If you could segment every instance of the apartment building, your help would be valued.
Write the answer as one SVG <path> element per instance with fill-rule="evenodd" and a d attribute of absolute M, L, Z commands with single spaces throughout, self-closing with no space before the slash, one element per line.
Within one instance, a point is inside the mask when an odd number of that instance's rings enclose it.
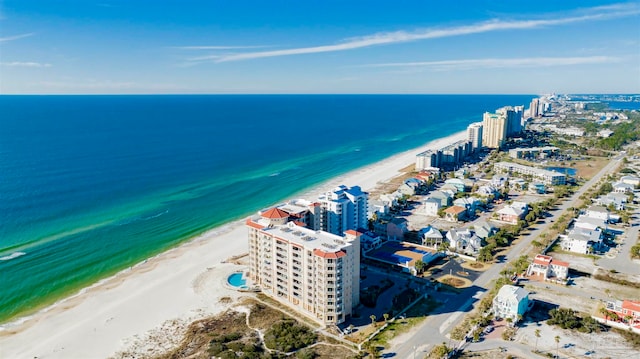
<path fill-rule="evenodd" d="M 559 172 L 546 170 L 534 167 L 526 166 L 509 162 L 499 162 L 494 164 L 494 169 L 504 171 L 510 173 L 515 173 L 523 175 L 528 175 L 533 177 L 544 184 L 557 185 L 562 185 L 566 184 L 566 175 Z"/>
<path fill-rule="evenodd" d="M 356 230 L 360 228 L 367 228 L 368 224 L 368 193 L 362 191 L 359 186 L 348 187 L 344 185 L 341 185 L 319 197 L 317 201 L 320 206 L 320 218 L 319 227 L 314 228 L 334 234 L 341 235 L 346 231 L 350 229 Z"/>
<path fill-rule="evenodd" d="M 483 116 L 483 136 L 482 140 L 483 146 L 490 148 L 499 148 L 503 146 L 507 137 L 507 118 L 504 114 L 498 113 L 493 113 L 485 112 Z"/>
<path fill-rule="evenodd" d="M 359 303 L 360 245 L 361 233 L 353 230 L 346 231 L 344 237 L 323 231 L 318 231 L 303 227 L 290 220 L 290 214 L 275 207 L 246 219 L 249 241 L 249 278 L 256 285 L 260 287 L 263 293 L 326 325 L 343 323 Z"/>

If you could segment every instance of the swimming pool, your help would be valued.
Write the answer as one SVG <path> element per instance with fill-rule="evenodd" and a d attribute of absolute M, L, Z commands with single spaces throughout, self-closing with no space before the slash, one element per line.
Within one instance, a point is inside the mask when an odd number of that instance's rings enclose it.
<path fill-rule="evenodd" d="M 237 272 L 230 275 L 227 280 L 228 284 L 229 284 L 234 287 L 238 288 L 245 289 L 247 288 L 246 281 L 243 277 L 243 273 L 241 272 Z"/>

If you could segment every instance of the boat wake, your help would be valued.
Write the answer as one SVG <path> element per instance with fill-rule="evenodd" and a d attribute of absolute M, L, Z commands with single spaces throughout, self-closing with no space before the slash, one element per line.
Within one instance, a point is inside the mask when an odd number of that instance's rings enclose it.
<path fill-rule="evenodd" d="M 11 254 L 6 256 L 0 257 L 0 261 L 5 261 L 20 257 L 27 254 L 24 252 L 15 252 Z"/>

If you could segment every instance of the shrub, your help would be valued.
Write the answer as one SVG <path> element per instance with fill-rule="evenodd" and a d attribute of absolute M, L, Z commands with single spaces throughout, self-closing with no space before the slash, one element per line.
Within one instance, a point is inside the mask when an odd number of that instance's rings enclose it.
<path fill-rule="evenodd" d="M 289 320 L 285 320 L 276 323 L 265 332 L 264 339 L 265 345 L 270 348 L 285 352 L 288 352 L 308 346 L 314 343 L 317 338 L 316 334 L 311 331 L 306 327 L 297 323 L 296 321 Z"/>

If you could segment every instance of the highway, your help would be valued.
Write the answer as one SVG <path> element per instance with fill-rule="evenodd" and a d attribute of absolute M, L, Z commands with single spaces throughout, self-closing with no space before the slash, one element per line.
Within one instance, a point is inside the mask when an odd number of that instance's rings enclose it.
<path fill-rule="evenodd" d="M 471 287 L 463 291 L 460 295 L 449 297 L 449 300 L 438 309 L 436 314 L 431 315 L 417 327 L 413 329 L 413 333 L 409 339 L 401 343 L 382 352 L 397 358 L 423 358 L 430 348 L 443 342 L 449 343 L 449 339 L 445 336 L 463 319 L 465 314 L 471 311 L 472 298 L 481 289 L 484 295 L 489 288 L 490 282 L 495 279 L 508 263 L 527 251 L 531 241 L 539 236 L 552 222 L 569 208 L 574 207 L 582 195 L 605 175 L 613 172 L 623 156 L 618 156 L 613 159 L 569 198 L 557 206 L 551 217 L 546 218 L 544 223 L 536 226 L 526 234 L 521 236 L 519 240 L 507 250 L 505 259 L 495 264 L 476 279 Z"/>

